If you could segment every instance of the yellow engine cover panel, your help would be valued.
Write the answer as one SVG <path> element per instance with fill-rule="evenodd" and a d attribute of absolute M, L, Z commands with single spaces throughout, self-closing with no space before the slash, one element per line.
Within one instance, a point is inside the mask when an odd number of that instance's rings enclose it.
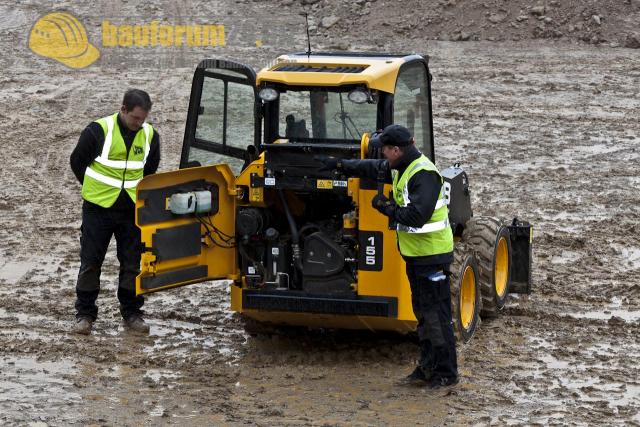
<path fill-rule="evenodd" d="M 382 271 L 370 271 L 360 270 L 358 274 L 358 294 L 369 296 L 385 296 L 398 298 L 398 320 L 416 322 L 412 309 L 410 288 L 407 276 L 405 263 L 398 250 L 396 232 L 389 229 L 389 219 L 373 208 L 371 204 L 373 197 L 377 194 L 377 190 L 362 190 L 358 191 L 359 203 L 359 231 L 377 231 L 382 232 L 383 238 Z M 385 194 L 389 194 L 391 186 L 385 184 Z"/>
<path fill-rule="evenodd" d="M 234 243 L 235 229 L 235 211 L 236 195 L 235 178 L 228 165 L 215 165 L 155 174 L 144 178 L 137 186 L 136 223 L 141 231 L 141 239 L 146 249 L 141 258 L 141 273 L 136 279 L 136 291 L 138 295 L 209 280 L 226 278 L 235 279 L 237 275 L 236 247 Z M 172 193 L 182 193 L 193 182 L 203 182 L 211 188 L 217 189 L 211 200 L 217 200 L 217 210 L 208 213 L 179 215 L 171 213 L 169 200 Z M 182 245 L 188 236 L 191 240 L 191 250 L 181 254 L 170 247 Z M 141 213 L 147 203 L 154 203 L 154 210 L 143 219 Z M 181 235 L 180 230 L 188 229 L 192 231 L 190 236 Z M 162 257 L 163 251 L 172 255 Z M 162 240 L 163 235 L 172 237 Z M 182 189 L 177 186 L 183 185 Z"/>

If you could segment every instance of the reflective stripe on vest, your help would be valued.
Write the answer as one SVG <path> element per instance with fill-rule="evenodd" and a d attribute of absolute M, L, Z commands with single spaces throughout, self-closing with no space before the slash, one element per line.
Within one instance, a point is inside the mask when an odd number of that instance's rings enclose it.
<path fill-rule="evenodd" d="M 105 184 L 119 189 L 122 187 L 126 189 L 133 188 L 139 183 L 141 179 L 134 180 L 130 181 L 123 181 L 106 176 L 99 173 L 88 167 L 85 172 L 85 176 L 88 176 L 97 180 Z"/>
<path fill-rule="evenodd" d="M 448 218 L 444 220 L 426 224 L 419 228 L 411 227 L 400 224 L 397 225 L 397 231 L 402 231 L 410 233 L 430 233 L 442 230 L 446 228 L 446 227 L 450 225 Z"/>

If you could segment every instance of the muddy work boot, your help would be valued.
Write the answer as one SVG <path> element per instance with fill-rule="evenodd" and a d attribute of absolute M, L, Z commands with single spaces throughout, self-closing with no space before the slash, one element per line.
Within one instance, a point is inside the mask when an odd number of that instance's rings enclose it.
<path fill-rule="evenodd" d="M 447 391 L 453 388 L 459 381 L 458 377 L 451 378 L 445 377 L 434 377 L 427 382 L 425 386 L 427 390 L 436 392 L 441 391 Z"/>
<path fill-rule="evenodd" d="M 124 320 L 125 329 L 134 332 L 144 334 L 148 334 L 150 330 L 149 325 L 145 323 L 144 319 L 139 315 L 132 315 Z"/>
<path fill-rule="evenodd" d="M 417 366 L 412 373 L 398 381 L 396 384 L 400 386 L 414 386 L 418 387 L 427 385 L 429 379 L 420 366 Z"/>
<path fill-rule="evenodd" d="M 76 334 L 87 335 L 91 333 L 93 321 L 91 318 L 85 317 L 78 317 L 72 327 L 72 332 Z"/>

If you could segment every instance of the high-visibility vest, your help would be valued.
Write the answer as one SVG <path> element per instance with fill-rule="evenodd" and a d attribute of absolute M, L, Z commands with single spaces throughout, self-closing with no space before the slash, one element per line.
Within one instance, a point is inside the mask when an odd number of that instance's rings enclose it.
<path fill-rule="evenodd" d="M 446 190 L 444 180 L 435 166 L 426 156 L 422 155 L 411 163 L 400 177 L 397 170 L 392 170 L 393 184 L 393 196 L 397 205 L 404 207 L 410 204 L 408 188 L 409 181 L 416 173 L 422 170 L 435 172 L 438 176 L 442 185 L 436 205 L 431 218 L 427 219 L 424 225 L 420 227 L 412 227 L 397 223 L 397 235 L 399 248 L 402 256 L 414 257 L 427 256 L 448 253 L 454 251 L 453 234 L 449 223 L 447 201 L 448 196 Z"/>
<path fill-rule="evenodd" d="M 144 123 L 141 129 L 136 134 L 128 152 L 123 138 L 119 128 L 117 119 L 118 113 L 96 120 L 101 126 L 105 136 L 104 145 L 102 151 L 86 169 L 82 189 L 82 196 L 85 200 L 106 208 L 111 207 L 119 196 L 121 190 L 125 189 L 135 204 L 136 198 L 136 186 L 143 177 L 144 167 L 150 150 L 150 146 L 154 131 L 151 125 Z"/>

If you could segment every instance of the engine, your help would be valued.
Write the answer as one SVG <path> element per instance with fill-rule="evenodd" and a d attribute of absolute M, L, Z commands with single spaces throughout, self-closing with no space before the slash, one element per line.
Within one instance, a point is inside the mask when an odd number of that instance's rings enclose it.
<path fill-rule="evenodd" d="M 280 206 L 284 212 L 266 208 L 246 207 L 238 209 L 236 221 L 236 229 L 240 266 L 248 287 L 256 289 L 295 290 L 310 294 L 334 295 L 353 294 L 352 284 L 357 281 L 357 239 L 353 211 L 333 212 L 325 218 L 311 220 L 310 215 L 293 217 L 283 196 Z M 318 209 L 310 209 L 317 213 Z"/>

